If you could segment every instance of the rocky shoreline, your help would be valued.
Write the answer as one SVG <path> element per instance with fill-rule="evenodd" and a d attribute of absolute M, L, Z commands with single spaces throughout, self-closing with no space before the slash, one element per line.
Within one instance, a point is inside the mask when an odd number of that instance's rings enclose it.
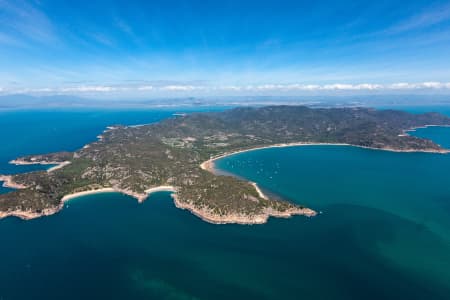
<path fill-rule="evenodd" d="M 244 225 L 261 224 L 266 223 L 270 217 L 287 218 L 297 215 L 301 215 L 309 217 L 313 217 L 318 213 L 308 208 L 293 208 L 282 212 L 271 209 L 267 209 L 260 214 L 256 215 L 234 214 L 221 216 L 213 213 L 207 209 L 198 208 L 188 203 L 182 202 L 178 199 L 176 192 L 176 188 L 171 186 L 161 186 L 147 189 L 145 194 L 138 194 L 119 189 L 111 188 L 103 188 L 92 190 L 83 191 L 67 195 L 62 198 L 59 206 L 45 209 L 41 212 L 25 211 L 16 210 L 12 211 L 0 212 L 0 219 L 8 217 L 17 217 L 23 220 L 29 220 L 52 215 L 63 209 L 65 203 L 78 197 L 103 193 L 121 193 L 133 197 L 141 203 L 152 193 L 163 191 L 173 192 L 172 196 L 175 206 L 180 209 L 187 210 L 204 221 L 214 224 L 240 224 Z M 1 181 L 8 176 L 0 176 Z"/>
<path fill-rule="evenodd" d="M 268 209 L 257 215 L 234 214 L 224 215 L 218 215 L 213 213 L 209 210 L 205 208 L 200 208 L 193 205 L 185 202 L 181 202 L 175 193 L 171 196 L 173 197 L 175 206 L 180 209 L 187 210 L 194 215 L 206 222 L 214 224 L 230 224 L 251 225 L 262 224 L 266 223 L 270 217 L 285 218 L 289 218 L 296 215 L 302 215 L 308 217 L 312 217 L 317 215 L 317 212 L 308 208 L 294 208 L 281 212 Z"/>
<path fill-rule="evenodd" d="M 58 212 L 63 208 L 63 204 L 62 204 L 58 206 L 57 207 L 45 209 L 41 212 L 25 211 L 18 210 L 10 211 L 5 211 L 7 212 L 0 211 L 0 219 L 6 218 L 9 217 L 15 217 L 19 218 L 23 220 L 30 220 L 46 216 L 49 216 L 54 214 Z"/>
<path fill-rule="evenodd" d="M 28 187 L 26 186 L 21 184 L 15 183 L 10 175 L 0 175 L 0 181 L 3 182 L 3 187 L 7 188 L 18 189 L 23 189 Z"/>

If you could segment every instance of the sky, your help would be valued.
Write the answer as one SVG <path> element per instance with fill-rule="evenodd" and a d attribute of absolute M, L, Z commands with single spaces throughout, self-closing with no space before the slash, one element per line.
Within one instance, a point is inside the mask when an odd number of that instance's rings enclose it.
<path fill-rule="evenodd" d="M 0 94 L 61 95 L 72 95 L 105 98 L 132 98 L 169 96 L 282 95 L 391 94 L 399 93 L 450 94 L 450 1 L 385 0 L 373 1 L 326 1 L 242 0 L 238 1 L 180 0 L 125 1 L 73 0 L 0 0 Z"/>

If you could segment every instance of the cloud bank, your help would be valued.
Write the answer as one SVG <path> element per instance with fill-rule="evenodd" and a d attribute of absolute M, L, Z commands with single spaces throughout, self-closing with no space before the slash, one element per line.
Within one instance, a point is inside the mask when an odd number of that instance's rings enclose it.
<path fill-rule="evenodd" d="M 122 84 L 100 85 L 78 85 L 59 87 L 19 88 L 10 88 L 0 86 L 0 94 L 58 95 L 117 95 L 128 96 L 139 95 L 143 96 L 160 95 L 172 96 L 196 94 L 200 94 L 226 95 L 235 93 L 260 95 L 261 94 L 274 95 L 286 93 L 296 94 L 309 93 L 337 93 L 341 92 L 366 93 L 376 92 L 380 93 L 399 92 L 413 92 L 417 91 L 428 92 L 438 91 L 450 93 L 450 82 L 441 82 L 429 81 L 431 82 L 410 83 L 404 82 L 384 84 L 370 83 L 348 84 L 349 83 L 318 84 L 302 84 L 298 83 L 288 84 L 266 84 L 244 85 L 220 85 L 175 83 L 165 84 L 158 83 L 150 84 Z"/>

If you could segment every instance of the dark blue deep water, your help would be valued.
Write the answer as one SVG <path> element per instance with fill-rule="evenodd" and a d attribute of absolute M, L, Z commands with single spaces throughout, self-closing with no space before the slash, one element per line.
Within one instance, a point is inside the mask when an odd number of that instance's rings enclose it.
<path fill-rule="evenodd" d="M 168 193 L 153 194 L 146 202 L 139 204 L 132 198 L 114 193 L 82 197 L 69 202 L 64 210 L 53 216 L 27 221 L 11 218 L 0 220 L 0 299 L 257 299 L 450 299 L 450 155 L 415 153 L 396 153 L 337 146 L 306 146 L 262 150 L 238 154 L 221 160 L 217 164 L 220 169 L 256 181 L 264 189 L 291 201 L 304 204 L 323 213 L 314 218 L 271 219 L 267 224 L 252 226 L 208 224 L 187 212 L 175 208 Z M 74 150 L 93 140 L 108 125 L 150 123 L 170 116 L 175 110 L 132 111 L 94 110 L 60 111 L 0 111 L 0 126 L 3 130 L 0 152 L 0 173 L 15 173 L 37 168 L 11 166 L 6 162 L 20 155 L 65 150 Z M 450 147 L 450 128 L 419 129 L 413 134 L 429 137 L 441 144 Z"/>

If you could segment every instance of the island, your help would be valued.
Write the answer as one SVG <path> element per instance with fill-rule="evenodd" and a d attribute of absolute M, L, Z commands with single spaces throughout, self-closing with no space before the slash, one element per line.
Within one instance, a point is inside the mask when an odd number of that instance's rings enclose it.
<path fill-rule="evenodd" d="M 296 145 L 326 144 L 349 145 L 374 149 L 405 152 L 417 151 L 422 152 L 445 153 L 449 152 L 432 141 L 408 135 L 408 131 L 420 127 L 433 125 L 440 126 L 450 126 L 450 118 L 437 113 L 413 114 L 401 111 L 364 108 L 310 108 L 303 106 L 269 106 L 256 108 L 246 107 L 219 112 L 180 114 L 153 124 L 133 126 L 110 126 L 93 142 L 74 152 L 63 152 L 21 157 L 11 162 L 17 164 L 48 164 L 54 166 L 46 171 L 38 171 L 20 174 L 0 176 L 0 181 L 15 190 L 0 195 L 0 218 L 11 216 L 29 219 L 54 214 L 63 208 L 64 202 L 78 196 L 98 192 L 119 192 L 133 197 L 143 202 L 151 192 L 170 191 L 176 207 L 188 210 L 205 221 L 218 224 L 230 223 L 245 224 L 263 224 L 271 217 L 289 217 L 295 215 L 315 216 L 316 212 L 312 209 L 264 194 L 256 184 L 239 178 L 218 173 L 214 169 L 214 160 L 238 152 L 267 147 L 276 147 Z"/>

